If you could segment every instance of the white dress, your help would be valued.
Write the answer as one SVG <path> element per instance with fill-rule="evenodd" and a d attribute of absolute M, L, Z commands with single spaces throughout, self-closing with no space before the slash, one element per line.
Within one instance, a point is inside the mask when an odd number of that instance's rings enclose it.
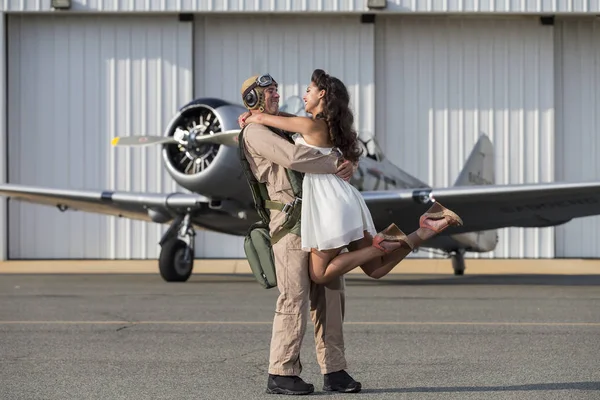
<path fill-rule="evenodd" d="M 364 237 L 364 231 L 368 231 L 373 236 L 377 233 L 369 210 L 361 194 L 354 186 L 333 174 L 319 174 L 305 173 L 303 181 L 303 193 L 301 219 L 301 241 L 303 250 L 308 252 L 312 248 L 322 250 L 339 248 Z M 294 143 L 314 148 L 324 154 L 328 154 L 333 151 L 332 147 L 323 148 L 307 144 L 301 135 L 297 134 L 293 136 Z"/>

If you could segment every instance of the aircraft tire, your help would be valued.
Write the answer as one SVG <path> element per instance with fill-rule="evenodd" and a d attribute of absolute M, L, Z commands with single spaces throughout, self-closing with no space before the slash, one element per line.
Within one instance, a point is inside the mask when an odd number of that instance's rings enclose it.
<path fill-rule="evenodd" d="M 194 261 L 194 256 L 192 253 L 192 258 L 189 263 L 185 263 L 183 259 L 188 244 L 184 241 L 179 239 L 172 239 L 163 244 L 160 254 L 159 261 L 159 269 L 161 277 L 168 282 L 184 282 L 188 280 L 192 273 Z"/>
<path fill-rule="evenodd" d="M 460 276 L 464 275 L 465 267 L 466 269 L 465 264 L 464 256 L 461 252 L 457 252 L 453 254 L 452 254 L 451 258 L 452 262 L 452 266 L 454 271 L 454 275 L 456 276 Z"/>

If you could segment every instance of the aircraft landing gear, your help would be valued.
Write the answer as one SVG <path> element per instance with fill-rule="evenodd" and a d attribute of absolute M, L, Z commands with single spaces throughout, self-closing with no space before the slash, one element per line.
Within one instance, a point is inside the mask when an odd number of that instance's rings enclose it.
<path fill-rule="evenodd" d="M 460 276 L 464 275 L 465 267 L 466 269 L 465 264 L 464 255 L 465 251 L 463 249 L 459 249 L 451 254 L 452 266 L 454 271 L 454 275 L 459 276 Z"/>
<path fill-rule="evenodd" d="M 159 260 L 159 269 L 161 277 L 168 282 L 184 282 L 188 280 L 192 273 L 194 260 L 194 254 L 195 232 L 190 222 L 190 216 L 188 214 L 184 216 L 178 216 L 171 225 L 160 241 L 161 249 Z"/>

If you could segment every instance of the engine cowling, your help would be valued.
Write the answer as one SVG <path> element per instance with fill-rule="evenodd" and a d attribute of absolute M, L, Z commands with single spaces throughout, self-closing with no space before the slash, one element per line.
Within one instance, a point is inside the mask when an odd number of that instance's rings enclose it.
<path fill-rule="evenodd" d="M 235 199 L 244 203 L 252 202 L 250 191 L 240 163 L 237 147 L 209 143 L 203 144 L 196 144 L 193 139 L 195 135 L 209 135 L 228 130 L 240 129 L 236 118 L 247 109 L 239 105 L 212 98 L 201 98 L 193 101 L 180 108 L 178 112 L 172 119 L 164 132 L 164 136 L 173 136 L 177 128 L 186 131 L 184 139 L 189 144 L 169 144 L 163 146 L 162 155 L 167 170 L 170 175 L 179 185 L 188 190 L 216 200 Z"/>

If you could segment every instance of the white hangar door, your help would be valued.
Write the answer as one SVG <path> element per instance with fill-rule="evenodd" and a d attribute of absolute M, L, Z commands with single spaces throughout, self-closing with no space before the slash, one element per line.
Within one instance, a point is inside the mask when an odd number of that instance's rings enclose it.
<path fill-rule="evenodd" d="M 600 180 L 600 171 L 598 157 L 600 153 L 600 96 L 600 22 L 591 17 L 590 19 L 570 19 L 557 22 L 556 28 L 557 74 L 557 92 L 556 113 L 557 119 L 556 146 L 557 164 L 556 179 L 560 181 L 576 182 Z M 600 258 L 600 217 L 587 217 L 573 220 L 556 228 L 556 256 L 570 258 Z"/>
<path fill-rule="evenodd" d="M 196 17 L 195 34 L 195 97 L 218 97 L 241 104 L 240 88 L 244 80 L 253 75 L 269 72 L 278 82 L 281 104 L 291 96 L 302 96 L 310 80 L 314 68 L 321 68 L 342 80 L 349 90 L 357 128 L 364 132 L 372 132 L 374 124 L 374 52 L 373 44 L 374 25 L 361 23 L 360 17 L 333 17 L 281 16 L 246 16 L 218 16 Z M 198 257 L 245 258 L 241 238 L 209 232 L 198 232 Z"/>
<path fill-rule="evenodd" d="M 162 192 L 173 191 L 176 187 L 163 168 L 159 148 L 137 149 L 113 149 L 109 143 L 113 137 L 132 134 L 161 134 L 177 108 L 192 98 L 192 23 L 179 21 L 177 16 L 144 17 L 118 16 L 9 16 L 8 20 L 8 112 L 9 182 L 63 189 L 116 190 Z M 9 258 L 16 259 L 73 258 L 77 259 L 104 258 L 134 259 L 158 257 L 158 242 L 166 226 L 99 215 L 76 212 L 61 213 L 55 208 L 9 201 Z"/>
<path fill-rule="evenodd" d="M 381 146 L 396 165 L 434 187 L 452 186 L 480 133 L 488 134 L 495 147 L 495 178 L 497 184 L 548 182 L 554 179 L 553 72 L 553 27 L 540 25 L 539 19 L 488 19 L 377 17 L 376 46 L 376 133 Z M 552 257 L 554 253 L 553 228 L 539 229 L 501 229 L 497 250 L 481 257 L 525 257 L 529 258 Z M 417 253 L 415 257 L 429 257 L 428 253 Z"/>

